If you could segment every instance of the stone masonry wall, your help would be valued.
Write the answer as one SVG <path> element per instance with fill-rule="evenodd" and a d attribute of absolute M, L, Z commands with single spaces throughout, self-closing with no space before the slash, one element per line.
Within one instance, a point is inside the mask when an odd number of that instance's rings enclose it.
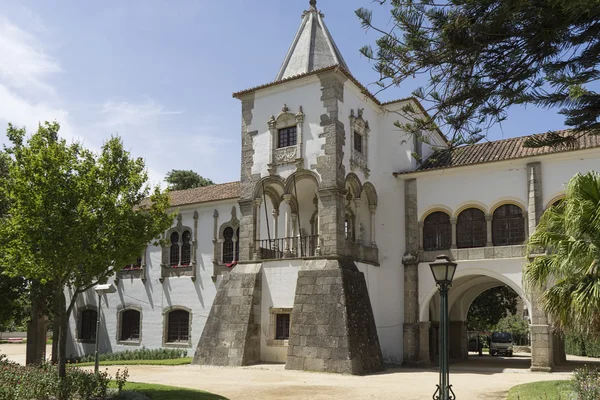
<path fill-rule="evenodd" d="M 383 370 L 383 361 L 373 314 L 364 276 L 352 261 L 324 260 L 306 261 L 306 267 L 299 271 L 294 305 L 291 317 L 290 335 L 286 369 L 355 374 L 361 374 Z"/>
<path fill-rule="evenodd" d="M 241 366 L 255 363 L 260 361 L 260 310 L 261 288 L 261 264 L 242 264 L 235 267 L 229 274 L 225 274 L 219 287 L 194 356 L 193 364 L 204 365 L 231 366 Z"/>

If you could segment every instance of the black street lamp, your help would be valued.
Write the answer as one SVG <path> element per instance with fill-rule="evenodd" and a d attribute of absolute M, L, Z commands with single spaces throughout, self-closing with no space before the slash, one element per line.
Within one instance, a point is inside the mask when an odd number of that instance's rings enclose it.
<path fill-rule="evenodd" d="M 449 370 L 448 363 L 449 359 L 448 338 L 449 334 L 448 313 L 448 293 L 458 264 L 451 261 L 449 257 L 445 255 L 438 255 L 435 262 L 429 264 L 440 293 L 440 345 L 439 368 L 439 383 L 436 391 L 433 396 L 433 400 L 455 400 L 456 398 L 449 381 Z"/>

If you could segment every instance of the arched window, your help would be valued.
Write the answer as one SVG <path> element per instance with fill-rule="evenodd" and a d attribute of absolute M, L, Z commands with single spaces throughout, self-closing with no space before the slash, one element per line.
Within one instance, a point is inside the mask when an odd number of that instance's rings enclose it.
<path fill-rule="evenodd" d="M 138 310 L 129 310 L 125 310 L 120 313 L 120 326 L 119 341 L 140 341 L 140 328 L 141 314 Z"/>
<path fill-rule="evenodd" d="M 82 311 L 80 316 L 79 337 L 78 339 L 82 340 L 89 341 L 95 340 L 96 336 L 97 314 L 96 310 L 88 309 Z"/>
<path fill-rule="evenodd" d="M 181 262 L 182 266 L 187 266 L 190 264 L 191 260 L 191 232 L 186 230 L 183 234 L 182 237 L 181 260 Z"/>
<path fill-rule="evenodd" d="M 487 225 L 484 212 L 476 208 L 470 208 L 463 211 L 458 215 L 457 222 L 457 247 L 460 248 L 485 247 L 487 240 Z"/>
<path fill-rule="evenodd" d="M 173 232 L 170 237 L 171 244 L 170 251 L 170 264 L 171 266 L 175 266 L 179 265 L 180 256 L 179 251 L 179 233 L 177 232 Z"/>
<path fill-rule="evenodd" d="M 226 227 L 223 232 L 223 248 L 222 252 L 223 258 L 223 263 L 229 263 L 233 262 L 234 258 L 234 240 L 233 242 L 234 231 L 232 227 Z M 237 249 L 239 250 L 239 246 Z"/>
<path fill-rule="evenodd" d="M 451 247 L 452 235 L 452 229 L 449 215 L 443 212 L 434 212 L 425 218 L 423 232 L 423 244 L 424 250 L 437 250 L 448 249 Z"/>
<path fill-rule="evenodd" d="M 355 241 L 355 218 L 353 214 L 349 211 L 346 211 L 345 218 L 345 223 L 344 230 L 346 239 L 350 241 Z"/>
<path fill-rule="evenodd" d="M 512 204 L 507 204 L 497 208 L 493 214 L 492 230 L 494 246 L 516 245 L 522 244 L 525 239 L 525 230 L 523 212 L 521 208 Z"/>
<path fill-rule="evenodd" d="M 189 312 L 184 310 L 174 310 L 168 313 L 167 340 L 168 343 L 174 343 L 189 342 L 189 323 L 190 319 Z"/>

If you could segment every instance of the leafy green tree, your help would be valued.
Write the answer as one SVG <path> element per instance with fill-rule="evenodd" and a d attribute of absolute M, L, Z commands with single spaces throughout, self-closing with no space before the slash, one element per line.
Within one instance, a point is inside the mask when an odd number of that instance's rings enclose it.
<path fill-rule="evenodd" d="M 517 305 L 518 297 L 517 293 L 508 286 L 504 285 L 486 290 L 474 300 L 469 309 L 467 319 L 467 325 L 470 330 L 485 331 L 491 330 L 502 319 L 517 312 Z"/>
<path fill-rule="evenodd" d="M 519 315 L 515 314 L 509 314 L 498 321 L 492 329 L 489 330 L 493 331 L 502 332 L 507 332 L 513 334 L 513 339 L 516 343 L 521 344 L 528 339 L 529 333 L 529 324 L 528 320 Z"/>
<path fill-rule="evenodd" d="M 132 159 L 119 138 L 113 137 L 103 145 L 100 154 L 95 154 L 77 143 L 69 144 L 59 137 L 59 124 L 45 123 L 27 139 L 25 129 L 18 129 L 9 124 L 7 131 L 10 146 L 7 150 L 13 159 L 9 168 L 9 179 L 2 184 L 9 201 L 9 211 L 0 223 L 0 264 L 11 267 L 14 273 L 50 286 L 55 299 L 54 328 L 58 330 L 58 359 L 60 376 L 65 377 L 65 358 L 69 317 L 79 295 L 99 283 L 104 282 L 118 269 L 136 259 L 148 243 L 156 239 L 172 222 L 173 216 L 166 213 L 169 206 L 168 195 L 155 188 L 152 192 L 146 184 L 147 176 L 143 159 Z"/>
<path fill-rule="evenodd" d="M 26 320 L 28 312 L 27 303 L 27 281 L 22 277 L 17 276 L 15 277 L 9 275 L 4 266 L 0 263 L 0 304 L 3 304 L 0 308 L 0 331 L 5 331 L 16 325 L 22 325 L 23 321 Z M 9 156 L 4 152 L 0 152 L 0 181 L 5 182 L 9 179 L 9 168 L 11 160 Z M 8 197 L 6 192 L 0 187 L 0 218 L 8 213 Z"/>
<path fill-rule="evenodd" d="M 548 249 L 545 253 L 536 257 L 524 269 L 524 280 L 529 287 L 542 292 L 542 303 L 546 311 L 553 316 L 553 320 L 566 330 L 583 334 L 600 334 L 600 173 L 592 171 L 588 173 L 575 175 L 568 184 L 564 200 L 545 211 L 534 233 L 529 239 L 528 250 L 529 254 L 540 254 L 542 249 Z"/>
<path fill-rule="evenodd" d="M 376 30 L 381 35 L 374 48 L 367 46 L 361 49 L 362 54 L 372 61 L 379 76 L 377 83 L 381 90 L 399 86 L 418 76 L 423 76 L 429 82 L 412 93 L 429 108 L 431 119 L 409 105 L 402 112 L 410 121 L 397 125 L 415 134 L 440 126 L 450 131 L 453 145 L 476 142 L 485 135 L 487 128 L 504 120 L 509 106 L 528 104 L 545 107 L 558 107 L 565 118 L 565 124 L 574 129 L 568 136 L 560 135 L 555 132 L 528 140 L 528 146 L 571 145 L 579 136 L 600 133 L 600 95 L 592 89 L 600 77 L 600 3 L 596 0 L 532 0 L 448 0 L 444 1 L 418 0 L 377 0 L 381 5 L 388 4 L 392 20 L 384 19 L 385 28 L 377 28 L 371 11 L 363 8 L 355 11 L 364 28 Z"/>
<path fill-rule="evenodd" d="M 183 190 L 214 185 L 214 183 L 212 180 L 204 178 L 197 173 L 191 170 L 172 170 L 167 173 L 165 180 L 169 185 L 168 188 L 173 191 L 178 190 Z"/>

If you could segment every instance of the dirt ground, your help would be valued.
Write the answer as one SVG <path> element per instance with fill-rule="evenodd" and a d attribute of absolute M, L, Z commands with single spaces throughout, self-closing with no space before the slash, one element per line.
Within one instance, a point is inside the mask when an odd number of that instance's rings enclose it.
<path fill-rule="evenodd" d="M 268 400 L 275 399 L 304 400 L 391 399 L 422 400 L 431 398 L 438 380 L 438 372 L 434 369 L 391 368 L 382 373 L 365 376 L 354 376 L 293 371 L 286 371 L 283 365 L 266 364 L 239 368 L 230 368 L 198 366 L 129 366 L 130 381 L 162 384 L 204 390 L 235 400 L 240 399 L 255 399 Z M 560 372 L 546 373 L 533 373 L 528 370 L 529 358 L 525 355 L 519 355 L 511 359 L 499 357 L 482 357 L 472 356 L 470 360 L 450 365 L 451 381 L 457 398 L 463 400 L 477 399 L 504 400 L 510 387 L 523 383 L 546 380 L 570 379 L 570 370 L 583 364 L 600 360 L 569 356 L 570 364 L 560 367 Z M 25 362 L 25 345 L 0 345 L 0 353 L 6 354 L 15 361 Z M 112 376 L 119 367 L 108 367 Z"/>

